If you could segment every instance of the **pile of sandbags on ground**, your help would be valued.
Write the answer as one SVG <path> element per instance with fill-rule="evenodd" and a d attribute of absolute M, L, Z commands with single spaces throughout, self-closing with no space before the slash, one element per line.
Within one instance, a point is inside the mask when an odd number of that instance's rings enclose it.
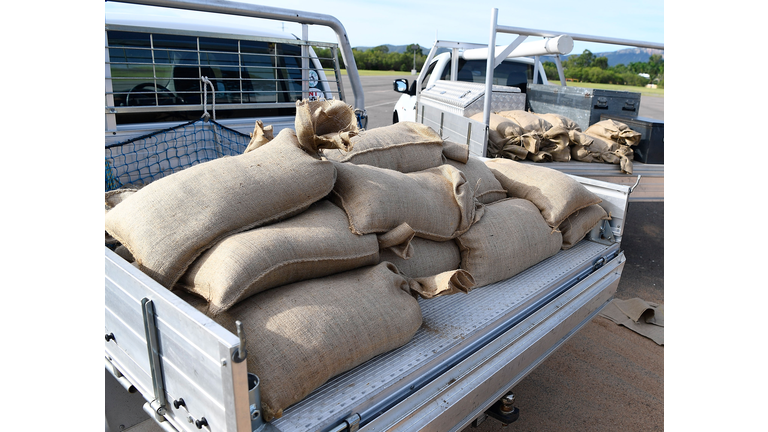
<path fill-rule="evenodd" d="M 488 156 L 493 158 L 497 157 L 515 160 L 528 160 L 536 162 L 566 162 L 572 160 L 584 162 L 594 162 L 615 164 L 619 165 L 622 173 L 632 174 L 633 147 L 640 142 L 640 133 L 631 130 L 626 124 L 611 120 L 604 120 L 594 124 L 584 131 L 573 121 L 564 116 L 550 113 L 541 114 L 518 110 L 491 113 L 489 123 Z M 483 121 L 482 112 L 470 117 L 478 121 Z"/>
<path fill-rule="evenodd" d="M 181 296 L 230 331 L 235 331 L 235 320 L 243 323 L 248 337 L 248 370 L 261 379 L 262 411 L 266 420 L 280 417 L 283 411 L 332 377 L 409 341 L 421 325 L 420 301 L 446 295 L 465 295 L 475 288 L 509 278 L 566 247 L 564 223 L 597 202 L 581 185 L 559 182 L 561 173 L 543 167 L 529 173 L 524 165 L 508 160 L 486 161 L 470 156 L 468 146 L 441 139 L 431 128 L 410 121 L 366 131 L 358 130 L 352 107 L 337 101 L 302 102 L 298 102 L 295 129 L 284 129 L 274 136 L 271 128 L 257 122 L 250 145 L 243 154 L 199 164 L 156 181 L 140 189 L 108 193 L 105 202 L 105 232 L 143 272 Z M 562 203 L 568 209 L 558 212 L 541 209 L 548 202 Z M 540 194 L 519 192 L 521 182 Z M 575 220 L 567 226 L 587 226 L 590 222 Z"/>

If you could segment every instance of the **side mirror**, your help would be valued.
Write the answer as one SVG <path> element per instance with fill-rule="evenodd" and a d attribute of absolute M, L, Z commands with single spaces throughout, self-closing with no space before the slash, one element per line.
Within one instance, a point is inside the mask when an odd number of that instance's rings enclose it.
<path fill-rule="evenodd" d="M 399 93 L 407 93 L 408 91 L 408 81 L 405 79 L 396 79 L 393 83 L 393 90 Z"/>

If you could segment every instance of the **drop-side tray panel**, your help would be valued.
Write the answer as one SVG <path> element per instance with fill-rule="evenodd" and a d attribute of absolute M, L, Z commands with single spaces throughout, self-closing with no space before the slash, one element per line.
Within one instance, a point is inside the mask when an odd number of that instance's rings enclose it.
<path fill-rule="evenodd" d="M 190 415 L 195 421 L 204 417 L 212 430 L 225 431 L 250 430 L 250 414 L 248 400 L 247 374 L 245 362 L 236 363 L 232 359 L 233 352 L 240 346 L 238 338 L 179 298 L 105 247 L 105 335 L 112 335 L 105 343 L 105 356 L 110 365 L 116 369 L 151 403 L 156 398 L 142 310 L 142 298 L 150 299 L 154 307 L 160 365 L 166 403 L 166 414 L 159 421 L 171 423 L 179 431 L 197 431 L 196 425 L 189 422 Z M 172 402 L 181 398 L 186 405 L 175 409 Z"/>

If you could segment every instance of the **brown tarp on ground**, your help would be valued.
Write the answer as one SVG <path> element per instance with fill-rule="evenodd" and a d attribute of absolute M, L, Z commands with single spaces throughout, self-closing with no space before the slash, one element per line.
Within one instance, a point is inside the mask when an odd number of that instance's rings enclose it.
<path fill-rule="evenodd" d="M 633 298 L 626 300 L 614 299 L 600 312 L 600 316 L 607 318 L 619 325 L 626 327 L 639 334 L 651 339 L 659 345 L 664 345 L 664 306 L 653 302 L 647 302 L 638 298 Z"/>

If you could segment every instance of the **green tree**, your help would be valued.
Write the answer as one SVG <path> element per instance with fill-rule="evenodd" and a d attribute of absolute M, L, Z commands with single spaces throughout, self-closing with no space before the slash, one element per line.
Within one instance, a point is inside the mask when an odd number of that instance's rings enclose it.
<path fill-rule="evenodd" d="M 608 58 L 603 56 L 599 57 L 595 57 L 591 65 L 593 67 L 597 67 L 603 70 L 609 69 L 608 68 Z"/>

